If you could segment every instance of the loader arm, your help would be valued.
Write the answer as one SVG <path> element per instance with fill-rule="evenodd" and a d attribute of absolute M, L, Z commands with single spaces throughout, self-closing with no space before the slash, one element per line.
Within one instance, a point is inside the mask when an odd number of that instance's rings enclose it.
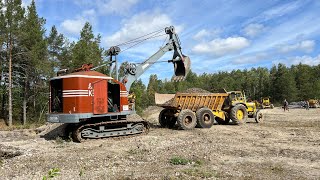
<path fill-rule="evenodd" d="M 168 62 L 172 62 L 174 65 L 174 71 L 175 73 L 172 79 L 174 81 L 180 81 L 184 80 L 190 68 L 190 58 L 182 54 L 180 43 L 178 36 L 175 32 L 174 28 L 175 27 L 171 26 L 166 28 L 165 29 L 165 33 L 169 35 L 169 39 L 168 42 L 155 53 L 150 57 L 144 61 L 144 62 L 137 65 L 135 64 L 129 64 L 126 68 L 126 73 L 122 81 L 125 85 L 127 90 L 129 91 L 133 82 L 135 81 L 147 70 L 157 61 L 165 54 L 169 51 L 174 51 L 172 60 L 168 60 Z"/>

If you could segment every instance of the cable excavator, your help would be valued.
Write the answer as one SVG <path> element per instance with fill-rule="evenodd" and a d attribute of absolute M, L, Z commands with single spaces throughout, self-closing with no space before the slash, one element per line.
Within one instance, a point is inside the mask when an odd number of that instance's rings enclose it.
<path fill-rule="evenodd" d="M 125 68 L 125 74 L 121 80 L 111 77 L 96 71 L 92 64 L 85 64 L 69 73 L 65 69 L 58 72 L 56 77 L 50 78 L 50 91 L 49 112 L 47 116 L 47 121 L 53 123 L 68 123 L 68 132 L 71 134 L 74 141 L 80 142 L 86 139 L 97 139 L 111 137 L 126 136 L 147 133 L 149 129 L 148 122 L 143 120 L 133 120 L 128 118 L 128 116 L 135 113 L 134 106 L 131 105 L 129 90 L 133 82 L 137 80 L 140 76 L 166 53 L 173 50 L 173 56 L 169 63 L 173 63 L 174 69 L 173 81 L 181 81 L 185 79 L 190 69 L 190 58 L 182 54 L 180 41 L 173 26 L 165 27 L 165 34 L 169 37 L 166 44 L 162 46 L 159 50 L 150 57 L 141 63 L 129 63 Z M 117 45 L 108 49 L 107 54 L 110 58 L 110 62 L 114 62 L 121 50 Z"/>

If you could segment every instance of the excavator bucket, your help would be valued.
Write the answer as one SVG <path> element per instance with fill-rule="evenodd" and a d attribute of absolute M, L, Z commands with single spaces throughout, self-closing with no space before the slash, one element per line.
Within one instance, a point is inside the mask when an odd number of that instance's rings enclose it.
<path fill-rule="evenodd" d="M 177 82 L 185 80 L 186 77 L 190 70 L 190 68 L 191 62 L 189 57 L 183 55 L 183 59 L 178 61 L 174 61 L 174 74 L 172 78 L 172 81 Z"/>

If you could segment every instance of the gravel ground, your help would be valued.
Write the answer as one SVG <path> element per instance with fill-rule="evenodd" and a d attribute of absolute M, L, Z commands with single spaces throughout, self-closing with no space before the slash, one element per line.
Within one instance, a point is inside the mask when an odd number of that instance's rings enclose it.
<path fill-rule="evenodd" d="M 157 123 L 158 114 L 161 108 L 155 107 L 149 107 L 142 116 L 153 124 L 149 134 L 130 138 L 91 140 L 80 144 L 66 141 L 58 137 L 52 140 L 47 140 L 36 135 L 32 131 L 22 132 L 0 132 L 0 179 L 42 179 L 52 169 L 57 168 L 59 173 L 53 179 L 320 179 L 320 109 L 312 109 L 308 111 L 303 109 L 293 109 L 288 112 L 284 112 L 279 108 L 264 110 L 265 122 L 258 124 L 251 120 L 243 126 L 229 125 L 215 125 L 209 129 L 197 129 L 188 131 L 160 128 Z"/>

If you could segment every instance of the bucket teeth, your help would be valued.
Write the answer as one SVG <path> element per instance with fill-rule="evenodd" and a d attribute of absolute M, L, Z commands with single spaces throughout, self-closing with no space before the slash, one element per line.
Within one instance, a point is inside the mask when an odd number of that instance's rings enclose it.
<path fill-rule="evenodd" d="M 176 82 L 184 81 L 186 77 L 184 76 L 173 76 L 171 80 L 171 81 Z"/>

